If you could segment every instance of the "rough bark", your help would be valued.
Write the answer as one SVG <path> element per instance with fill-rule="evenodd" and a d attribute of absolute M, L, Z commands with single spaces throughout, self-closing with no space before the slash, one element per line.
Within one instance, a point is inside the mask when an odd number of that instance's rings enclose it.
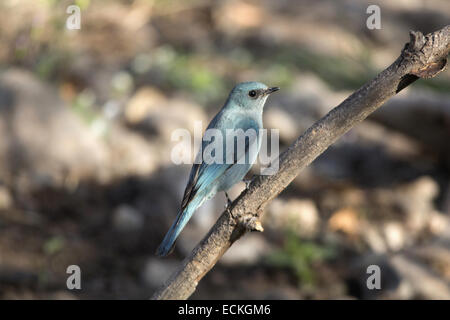
<path fill-rule="evenodd" d="M 216 263 L 233 243 L 241 237 L 246 231 L 263 231 L 260 220 L 266 205 L 291 183 L 290 182 L 308 165 L 338 139 L 355 125 L 362 121 L 385 102 L 405 87 L 419 78 L 430 78 L 445 69 L 450 48 L 450 25 L 440 30 L 425 36 L 419 32 L 410 32 L 410 42 L 406 44 L 396 61 L 372 80 L 364 85 L 312 126 L 303 134 L 284 152 L 279 156 L 279 170 L 276 174 L 268 176 L 258 176 L 253 179 L 248 189 L 243 192 L 232 204 L 230 210 L 223 212 L 215 224 L 208 233 L 161 288 L 153 295 L 152 299 L 187 299 L 195 290 L 198 283 Z"/>

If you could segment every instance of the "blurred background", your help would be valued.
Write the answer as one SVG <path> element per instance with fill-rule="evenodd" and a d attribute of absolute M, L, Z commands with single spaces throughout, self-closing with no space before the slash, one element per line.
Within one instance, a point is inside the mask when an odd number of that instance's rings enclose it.
<path fill-rule="evenodd" d="M 409 29 L 429 33 L 450 23 L 450 2 L 446 0 L 358 1 L 342 0 L 263 1 L 147 0 L 108 1 L 6 0 L 0 2 L 0 237 L 0 299 L 148 299 L 206 233 L 223 210 L 226 198 L 221 194 L 200 209 L 182 233 L 174 253 L 166 259 L 155 258 L 154 252 L 177 213 L 191 165 L 174 165 L 169 158 L 175 143 L 170 136 L 177 127 L 193 130 L 195 121 L 203 121 L 204 127 L 223 104 L 229 91 L 237 82 L 255 80 L 283 88 L 267 101 L 264 117 L 265 127 L 280 129 L 281 152 L 309 126 L 363 84 L 394 61 L 409 38 Z M 267 207 L 263 222 L 265 233 L 249 234 L 235 244 L 200 284 L 192 299 L 450 299 L 450 74 L 447 70 L 431 80 L 420 80 L 403 91 L 362 124 L 355 127 L 298 176 L 292 184 Z M 76 264 L 82 269 L 81 290 L 66 290 L 67 266 Z M 371 3 L 381 6 L 381 30 L 366 29 L 367 8 Z M 381 267 L 381 290 L 368 290 L 366 268 L 373 263 Z M 68 30 L 66 8 L 73 3 L 81 8 L 81 30 Z M 232 190 L 235 198 L 243 188 L 243 183 Z"/>

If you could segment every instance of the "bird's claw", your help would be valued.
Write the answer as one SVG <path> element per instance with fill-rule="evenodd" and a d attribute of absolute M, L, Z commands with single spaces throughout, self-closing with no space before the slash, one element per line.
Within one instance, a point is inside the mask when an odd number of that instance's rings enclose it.
<path fill-rule="evenodd" d="M 232 202 L 227 193 L 225 191 L 226 200 L 227 198 L 227 203 L 225 205 L 225 210 L 229 211 L 229 209 L 231 206 Z"/>
<path fill-rule="evenodd" d="M 243 182 L 244 182 L 246 186 L 245 189 L 249 189 L 250 184 L 252 180 L 250 179 L 246 180 L 243 180 Z"/>

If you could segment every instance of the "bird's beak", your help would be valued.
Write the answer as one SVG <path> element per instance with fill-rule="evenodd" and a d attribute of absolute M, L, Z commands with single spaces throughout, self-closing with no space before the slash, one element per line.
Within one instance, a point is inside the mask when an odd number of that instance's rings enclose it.
<path fill-rule="evenodd" d="M 266 94 L 264 95 L 268 95 L 281 89 L 278 87 L 272 87 L 267 89 L 266 89 L 264 93 Z"/>

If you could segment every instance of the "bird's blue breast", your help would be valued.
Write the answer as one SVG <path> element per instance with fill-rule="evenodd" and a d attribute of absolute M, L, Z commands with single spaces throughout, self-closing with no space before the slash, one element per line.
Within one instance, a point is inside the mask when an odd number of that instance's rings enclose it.
<path fill-rule="evenodd" d="M 224 161 L 228 167 L 223 174 L 217 181 L 217 190 L 222 191 L 227 190 L 243 179 L 256 160 L 261 144 L 261 140 L 259 136 L 259 131 L 262 127 L 262 119 L 244 114 L 235 113 L 230 115 L 224 124 L 225 129 L 221 131 L 224 133 L 223 149 Z M 231 152 L 234 156 L 229 156 Z M 231 159 L 233 162 L 229 163 Z"/>

